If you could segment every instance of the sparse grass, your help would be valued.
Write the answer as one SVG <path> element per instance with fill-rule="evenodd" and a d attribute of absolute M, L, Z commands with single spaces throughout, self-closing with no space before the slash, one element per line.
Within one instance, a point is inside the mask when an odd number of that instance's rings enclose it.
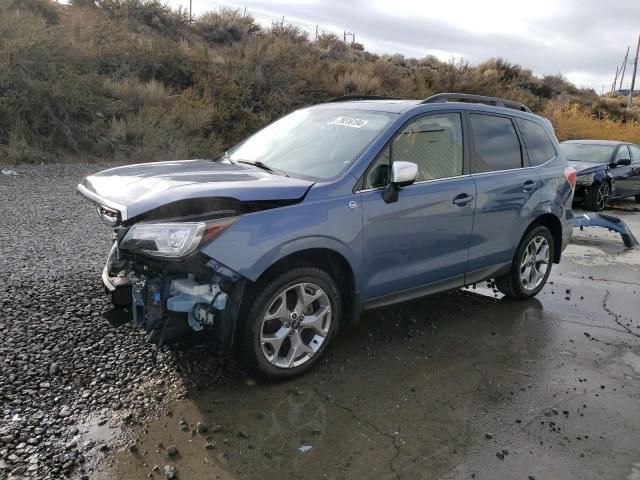
<path fill-rule="evenodd" d="M 60 5 L 48 0 L 0 0 L 0 156 L 13 161 L 51 161 L 104 158 L 137 161 L 213 155 L 279 116 L 301 106 L 321 102 L 333 96 L 348 94 L 378 94 L 419 99 L 443 90 L 501 96 L 525 102 L 535 110 L 551 117 L 561 138 L 614 138 L 639 141 L 640 102 L 629 113 L 623 99 L 614 95 L 601 99 L 591 90 L 578 89 L 559 75 L 533 76 L 530 71 L 501 59 L 491 59 L 475 67 L 463 62 L 443 62 L 432 56 L 419 59 L 407 58 L 399 54 L 380 56 L 367 52 L 361 44 L 347 44 L 334 34 L 322 34 L 312 42 L 303 30 L 288 24 L 275 24 L 263 31 L 252 17 L 237 10 L 223 9 L 206 13 L 190 24 L 183 10 L 172 10 L 159 0 L 73 0 L 72 5 Z"/>
<path fill-rule="evenodd" d="M 369 95 L 373 95 L 381 93 L 381 81 L 376 77 L 370 76 L 363 72 L 351 71 L 339 76 L 337 82 L 338 94 L 343 95 L 360 94 Z"/>

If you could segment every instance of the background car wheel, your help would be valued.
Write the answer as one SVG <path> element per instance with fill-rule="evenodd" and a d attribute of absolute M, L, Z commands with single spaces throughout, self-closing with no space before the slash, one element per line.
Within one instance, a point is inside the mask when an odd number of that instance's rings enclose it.
<path fill-rule="evenodd" d="M 267 379 L 278 380 L 291 378 L 307 370 L 320 359 L 338 328 L 341 304 L 339 291 L 335 281 L 324 271 L 312 266 L 301 266 L 276 273 L 257 283 L 253 288 L 255 295 L 250 295 L 247 300 L 248 310 L 245 321 L 245 327 L 240 346 L 241 360 L 252 373 Z"/>
<path fill-rule="evenodd" d="M 539 225 L 530 230 L 522 239 L 514 257 L 510 273 L 495 280 L 496 287 L 507 297 L 518 299 L 526 299 L 534 296 L 544 287 L 550 274 L 553 260 L 555 247 L 552 235 L 547 227 Z"/>
<path fill-rule="evenodd" d="M 592 211 L 602 211 L 606 206 L 610 196 L 611 190 L 609 183 L 604 181 L 598 185 L 592 185 L 585 195 L 584 204 L 585 209 Z"/>

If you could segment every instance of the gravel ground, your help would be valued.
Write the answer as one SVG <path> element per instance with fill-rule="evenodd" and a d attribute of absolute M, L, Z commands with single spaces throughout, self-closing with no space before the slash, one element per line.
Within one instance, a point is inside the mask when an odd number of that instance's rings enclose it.
<path fill-rule="evenodd" d="M 18 176 L 0 176 L 0 339 L 0 478 L 86 478 L 92 464 L 107 453 L 117 432 L 159 414 L 167 403 L 224 380 L 226 367 L 206 352 L 178 353 L 160 352 L 144 342 L 143 333 L 128 326 L 114 328 L 101 318 L 101 312 L 108 308 L 108 301 L 101 288 L 99 276 L 110 242 L 110 231 L 100 223 L 92 207 L 75 192 L 75 186 L 81 178 L 105 167 L 76 165 L 18 166 Z"/>

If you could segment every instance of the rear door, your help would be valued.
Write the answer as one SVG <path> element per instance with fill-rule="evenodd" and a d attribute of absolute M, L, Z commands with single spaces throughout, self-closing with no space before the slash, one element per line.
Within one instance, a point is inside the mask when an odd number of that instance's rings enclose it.
<path fill-rule="evenodd" d="M 540 181 L 537 171 L 525 162 L 523 143 L 512 117 L 491 113 L 470 112 L 468 116 L 471 133 L 470 137 L 472 145 L 472 174 L 477 190 L 476 210 L 473 229 L 470 241 L 467 284 L 487 277 L 505 267 L 512 261 L 515 251 L 537 205 L 539 196 Z"/>
<path fill-rule="evenodd" d="M 364 276 L 363 296 L 370 306 L 401 300 L 444 289 L 463 285 L 468 255 L 468 244 L 473 222 L 475 195 L 475 185 L 465 164 L 465 141 L 463 133 L 461 112 L 446 111 L 426 114 L 416 117 L 400 128 L 393 140 L 385 147 L 366 173 L 361 193 L 364 228 Z M 382 192 L 388 181 L 388 172 L 393 161 L 408 161 L 418 164 L 418 177 L 414 184 L 400 189 L 397 201 L 390 203 L 383 201 Z"/>
<path fill-rule="evenodd" d="M 615 196 L 621 197 L 634 195 L 640 193 L 640 155 L 638 154 L 639 148 L 633 145 L 621 145 L 616 152 L 614 156 L 613 163 L 623 159 L 630 159 L 631 165 L 619 165 L 610 169 L 610 172 L 613 176 L 615 183 Z"/>

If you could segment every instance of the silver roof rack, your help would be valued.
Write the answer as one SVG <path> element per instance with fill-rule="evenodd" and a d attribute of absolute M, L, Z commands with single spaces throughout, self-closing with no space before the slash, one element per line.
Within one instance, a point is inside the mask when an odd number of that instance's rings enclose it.
<path fill-rule="evenodd" d="M 479 103 L 488 105 L 513 109 L 530 113 L 533 113 L 527 106 L 520 102 L 494 97 L 469 94 L 459 93 L 440 93 L 427 98 L 421 102 L 422 104 L 437 103 L 444 103 L 452 101 L 456 101 L 472 103 Z"/>

